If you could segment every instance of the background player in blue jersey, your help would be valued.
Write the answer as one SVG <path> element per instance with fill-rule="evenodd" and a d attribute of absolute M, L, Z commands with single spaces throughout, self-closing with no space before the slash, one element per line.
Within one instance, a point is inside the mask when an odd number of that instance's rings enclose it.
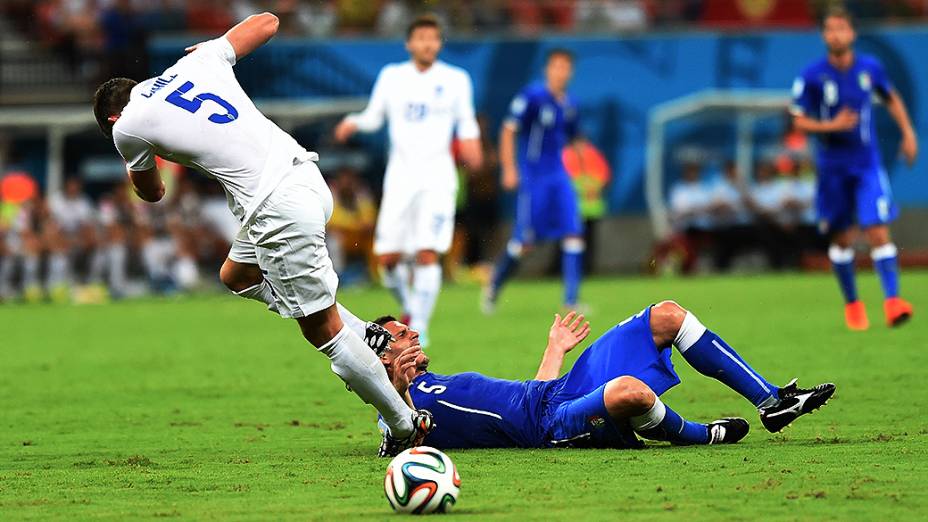
<path fill-rule="evenodd" d="M 500 155 L 503 189 L 518 190 L 516 217 L 512 237 L 496 267 L 490 283 L 484 292 L 482 307 L 486 314 L 494 310 L 502 286 L 516 270 L 524 249 L 539 241 L 561 240 L 565 308 L 576 306 L 582 274 L 584 245 L 582 224 L 577 196 L 562 159 L 562 152 L 565 146 L 579 139 L 576 105 L 565 90 L 573 74 L 573 56 L 568 50 L 556 49 L 548 53 L 545 69 L 545 81 L 533 83 L 522 90 L 514 99 L 500 135 Z"/>
<path fill-rule="evenodd" d="M 893 202 L 888 180 L 881 162 L 872 114 L 874 97 L 881 99 L 902 133 L 901 152 L 911 166 L 917 155 L 917 139 L 902 99 L 892 86 L 880 62 L 875 57 L 853 53 L 855 33 L 850 16 L 844 10 L 831 10 L 823 21 L 823 36 L 828 52 L 826 57 L 808 66 L 795 81 L 793 87 L 794 102 L 791 109 L 797 129 L 818 135 L 818 170 L 817 207 L 821 228 L 830 235 L 829 257 L 846 301 L 845 314 L 848 327 L 854 330 L 865 330 L 869 324 L 863 303 L 858 299 L 854 274 L 854 244 L 860 227 L 871 247 L 871 255 L 885 294 L 884 310 L 889 326 L 900 325 L 913 314 L 912 306 L 899 297 L 897 250 L 890 238 L 888 224 L 897 217 L 898 211 Z"/>
<path fill-rule="evenodd" d="M 520 381 L 496 379 L 475 372 L 444 375 L 428 372 L 429 358 L 420 350 L 417 332 L 389 316 L 376 320 L 394 336 L 381 358 L 398 392 L 416 407 L 432 412 L 435 428 L 427 436 L 424 443 L 437 448 L 585 446 L 607 448 L 639 447 L 638 436 L 682 445 L 738 442 L 748 433 L 749 425 L 743 418 L 726 418 L 707 424 L 686 421 L 658 397 L 680 381 L 670 361 L 672 344 L 686 361 L 700 373 L 718 379 L 758 407 L 763 424 L 770 432 L 778 432 L 798 417 L 822 406 L 836 390 L 833 384 L 822 384 L 810 390 L 799 389 L 794 381 L 783 387 L 773 386 L 747 364 L 724 340 L 701 324 L 695 316 L 670 300 L 650 307 L 612 328 L 585 350 L 570 371 L 559 378 L 564 356 L 588 336 L 590 326 L 572 312 L 562 319 L 556 314 L 538 372 L 533 380 Z"/>

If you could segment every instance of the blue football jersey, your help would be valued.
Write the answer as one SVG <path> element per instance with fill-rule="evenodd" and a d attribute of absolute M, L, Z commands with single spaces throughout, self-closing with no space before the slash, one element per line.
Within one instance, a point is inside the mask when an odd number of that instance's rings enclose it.
<path fill-rule="evenodd" d="M 892 90 L 892 86 L 880 62 L 872 56 L 857 54 L 852 65 L 846 72 L 836 69 L 824 58 L 808 66 L 794 82 L 792 90 L 793 97 L 792 112 L 820 120 L 830 120 L 844 107 L 854 110 L 859 114 L 858 126 L 847 131 L 817 134 L 819 145 L 818 153 L 821 160 L 828 161 L 855 160 L 878 158 L 878 148 L 873 117 L 874 98 L 886 99 Z"/>
<path fill-rule="evenodd" d="M 531 84 L 522 90 L 512 101 L 506 123 L 514 126 L 518 132 L 517 143 L 517 159 L 521 173 L 525 176 L 549 175 L 563 172 L 562 149 L 578 135 L 578 119 L 576 105 L 569 95 L 558 101 L 542 82 Z"/>
<path fill-rule="evenodd" d="M 427 372 L 413 379 L 409 391 L 416 408 L 425 408 L 433 414 L 437 428 L 425 438 L 425 444 L 441 448 L 519 447 L 538 447 L 543 445 L 544 429 L 541 421 L 544 395 L 554 381 L 514 381 L 494 378 L 471 372 L 448 375 Z"/>

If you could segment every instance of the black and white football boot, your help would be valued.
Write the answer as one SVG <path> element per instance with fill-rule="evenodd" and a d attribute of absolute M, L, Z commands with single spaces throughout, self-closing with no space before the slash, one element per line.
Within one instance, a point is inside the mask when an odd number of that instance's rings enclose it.
<path fill-rule="evenodd" d="M 436 426 L 432 415 L 428 410 L 420 409 L 413 412 L 412 417 L 414 428 L 413 432 L 407 437 L 403 439 L 398 439 L 391 436 L 388 432 L 384 432 L 383 438 L 378 453 L 378 457 L 393 457 L 405 450 L 414 447 L 422 445 L 425 438 Z"/>
<path fill-rule="evenodd" d="M 760 418 L 765 428 L 772 433 L 779 432 L 797 418 L 805 414 L 810 413 L 826 404 L 836 390 L 834 383 L 826 383 L 820 384 L 810 389 L 801 389 L 796 384 L 795 378 L 785 386 L 778 389 L 779 400 L 773 405 L 759 409 Z"/>
<path fill-rule="evenodd" d="M 744 418 L 734 418 L 730 417 L 717 420 L 708 424 L 709 436 L 709 444 L 730 444 L 735 443 L 743 439 L 749 433 L 749 424 Z"/>
<path fill-rule="evenodd" d="M 365 335 L 364 342 L 370 347 L 377 357 L 382 357 L 388 347 L 390 342 L 394 340 L 391 334 L 382 326 L 372 322 L 367 322 L 365 326 Z"/>

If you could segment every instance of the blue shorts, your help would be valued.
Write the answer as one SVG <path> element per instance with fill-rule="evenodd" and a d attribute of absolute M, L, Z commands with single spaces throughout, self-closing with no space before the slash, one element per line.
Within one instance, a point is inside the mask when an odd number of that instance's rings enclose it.
<path fill-rule="evenodd" d="M 879 158 L 855 162 L 819 161 L 819 168 L 816 199 L 817 213 L 822 233 L 840 232 L 856 224 L 863 228 L 889 223 L 898 216 L 898 209 L 894 204 L 886 172 L 880 165 Z"/>
<path fill-rule="evenodd" d="M 513 232 L 513 239 L 522 244 L 532 244 L 539 241 L 560 239 L 569 236 L 579 236 L 583 234 L 583 226 L 580 214 L 578 198 L 571 180 L 564 170 L 546 175 L 524 176 L 517 199 L 516 219 Z"/>
<path fill-rule="evenodd" d="M 650 325 L 650 307 L 609 330 L 592 344 L 576 362 L 570 371 L 551 388 L 544 407 L 543 422 L 547 446 L 570 445 L 604 448 L 622 448 L 639 447 L 641 443 L 627 422 L 615 422 L 608 414 L 604 401 L 605 386 L 609 381 L 622 376 L 632 376 L 644 382 L 659 396 L 680 382 L 671 362 L 669 348 L 659 349 L 654 343 Z"/>

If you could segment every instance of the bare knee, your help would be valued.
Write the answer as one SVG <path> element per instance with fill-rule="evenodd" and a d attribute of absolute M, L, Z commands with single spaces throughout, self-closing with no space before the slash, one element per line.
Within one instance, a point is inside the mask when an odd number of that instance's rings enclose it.
<path fill-rule="evenodd" d="M 877 225 L 865 229 L 865 234 L 868 242 L 872 248 L 876 248 L 888 244 L 890 241 L 889 227 L 885 225 Z"/>
<path fill-rule="evenodd" d="M 263 280 L 263 276 L 258 266 L 236 262 L 229 259 L 226 259 L 220 269 L 220 279 L 227 288 L 234 292 L 238 292 L 246 289 L 258 284 Z"/>
<path fill-rule="evenodd" d="M 652 333 L 656 346 L 663 347 L 670 345 L 676 337 L 688 312 L 676 302 L 668 300 L 657 304 L 651 308 L 650 317 L 650 324 Z"/>
<path fill-rule="evenodd" d="M 622 376 L 607 383 L 604 392 L 604 401 L 607 410 L 613 418 L 625 418 L 645 414 L 654 404 L 656 395 L 645 383 L 631 376 Z"/>
<path fill-rule="evenodd" d="M 845 249 L 852 247 L 857 237 L 857 231 L 854 227 L 849 229 L 843 230 L 834 234 L 831 239 L 831 243 Z"/>
<path fill-rule="evenodd" d="M 422 250 L 416 253 L 416 263 L 420 265 L 424 265 L 435 264 L 439 262 L 439 255 L 436 251 L 432 250 Z"/>
<path fill-rule="evenodd" d="M 331 340 L 340 332 L 344 325 L 338 313 L 336 305 L 334 304 L 328 308 L 301 318 L 296 318 L 304 338 L 317 348 L 320 348 Z"/>
<path fill-rule="evenodd" d="M 401 260 L 401 254 L 397 253 L 390 253 L 386 254 L 382 254 L 378 256 L 378 263 L 382 266 L 387 269 L 393 269 Z"/>

